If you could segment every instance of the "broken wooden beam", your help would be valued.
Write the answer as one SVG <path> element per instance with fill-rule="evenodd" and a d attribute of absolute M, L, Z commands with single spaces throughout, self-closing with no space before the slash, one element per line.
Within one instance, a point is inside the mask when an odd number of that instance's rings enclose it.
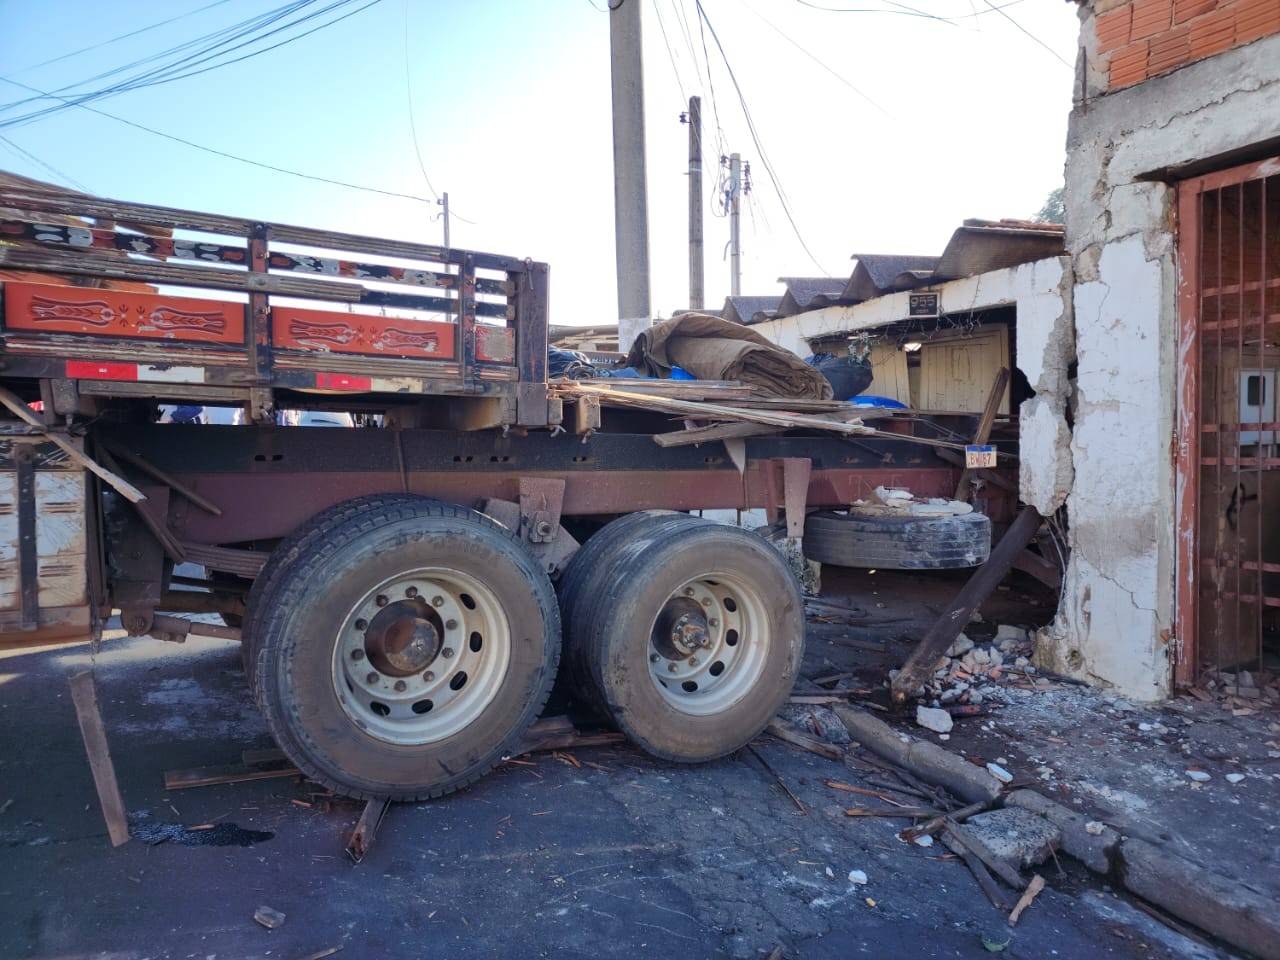
<path fill-rule="evenodd" d="M 97 697 L 93 674 L 86 670 L 75 674 L 69 679 L 71 694 L 96 789 L 112 846 L 118 846 L 128 841 L 129 835 L 126 812 L 111 758 Z"/>
<path fill-rule="evenodd" d="M 938 660 L 967 624 L 971 616 L 1009 572 L 1015 559 L 1039 529 L 1041 516 L 1034 506 L 1026 505 L 986 560 L 974 573 L 918 643 L 891 685 L 892 701 L 899 706 L 932 675 Z"/>
<path fill-rule="evenodd" d="M 775 737 L 788 743 L 830 760 L 841 761 L 844 756 L 844 751 L 835 745 L 809 737 L 784 721 L 775 718 L 767 724 L 765 731 Z"/>
<path fill-rule="evenodd" d="M 993 424 L 1010 378 L 1010 369 L 1002 366 L 998 371 L 990 389 L 987 400 L 972 442 L 976 446 L 985 445 L 989 439 Z M 967 499 L 972 473 L 966 463 L 958 483 L 954 499 L 961 501 Z"/>

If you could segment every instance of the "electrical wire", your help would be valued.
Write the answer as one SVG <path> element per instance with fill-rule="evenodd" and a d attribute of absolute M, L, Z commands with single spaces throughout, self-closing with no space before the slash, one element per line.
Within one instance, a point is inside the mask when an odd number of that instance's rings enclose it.
<path fill-rule="evenodd" d="M 820 11 L 836 13 L 875 13 L 916 17 L 944 22 L 952 25 L 956 25 L 953 20 L 903 5 L 890 0 L 884 0 L 901 9 L 887 9 L 883 7 L 841 8 L 828 7 L 806 0 L 795 0 L 801 5 Z"/>
<path fill-rule="evenodd" d="M 20 146 L 8 138 L 0 135 L 0 141 L 6 145 L 19 155 L 27 159 L 50 173 L 60 180 L 70 184 L 85 193 L 93 193 L 90 189 L 83 184 L 49 164 Z"/>
<path fill-rule="evenodd" d="M 1018 21 L 1004 10 L 988 0 L 984 0 L 987 6 L 993 11 L 998 13 L 1007 20 L 1022 33 L 1047 51 L 1069 69 L 1074 70 L 1074 65 L 1065 59 L 1046 43 L 1028 30 Z"/>
<path fill-rule="evenodd" d="M 161 131 L 86 104 L 72 104 L 86 111 L 118 122 L 133 128 L 192 148 L 213 155 L 263 169 L 311 181 L 392 197 L 432 203 L 434 199 L 406 193 L 367 186 L 306 173 L 240 156 Z M 0 78 L 5 82 L 47 97 L 54 95 L 9 78 Z"/>
<path fill-rule="evenodd" d="M 39 63 L 17 69 L 2 79 L 61 62 L 84 53 L 89 52 L 170 24 L 204 12 L 208 10 L 225 4 L 231 0 L 215 0 L 207 5 L 188 12 L 99 42 L 43 61 Z"/>
<path fill-rule="evenodd" d="M 681 97 L 681 103 L 686 104 L 690 101 L 685 89 L 667 33 L 660 6 L 656 0 L 653 5 L 662 36 Z"/>
<path fill-rule="evenodd" d="M 781 206 L 799 243 L 814 265 L 827 276 L 832 276 L 819 262 L 801 234 L 778 176 L 764 149 L 741 88 L 721 42 L 705 11 L 701 0 L 695 0 L 695 6 L 701 21 L 712 36 L 735 90 L 755 148 L 778 197 Z"/>
<path fill-rule="evenodd" d="M 829 73 L 869 104 L 879 110 L 887 116 L 892 116 L 887 110 L 855 85 L 783 31 L 775 24 L 761 14 L 748 4 L 742 6 L 771 28 L 780 36 L 811 60 Z"/>
<path fill-rule="evenodd" d="M 294 28 L 351 4 L 358 0 L 336 0 L 328 5 L 290 22 L 227 47 L 225 40 L 215 45 L 212 52 L 200 50 L 198 59 L 187 58 L 176 64 L 170 64 L 100 90 L 72 97 L 71 106 L 133 90 L 196 76 L 259 56 L 312 34 L 358 14 L 382 1 L 369 0 L 356 9 L 265 47 L 249 51 L 241 56 L 222 60 L 200 69 L 195 68 L 240 49 L 259 43 L 288 29 Z M 65 109 L 69 105 L 64 102 L 0 122 L 0 128 L 26 123 Z M 314 0 L 302 0 L 289 5 L 290 12 L 314 2 Z M 65 87 L 56 92 L 66 91 Z"/>

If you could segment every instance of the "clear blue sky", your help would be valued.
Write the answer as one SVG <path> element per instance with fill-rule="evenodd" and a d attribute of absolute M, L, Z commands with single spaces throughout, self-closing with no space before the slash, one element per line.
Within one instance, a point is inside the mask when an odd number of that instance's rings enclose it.
<path fill-rule="evenodd" d="M 12 124 L 43 101 L 0 110 L 0 167 L 116 198 L 434 242 L 442 240 L 434 191 L 448 191 L 454 213 L 452 244 L 551 262 L 553 323 L 601 323 L 616 319 L 607 0 L 379 0 L 341 22 L 239 64 L 93 101 L 91 107 L 221 151 L 296 171 L 426 198 L 426 202 L 367 193 L 276 173 L 203 152 L 75 107 Z M 664 315 L 687 301 L 686 128 L 677 120 L 689 94 L 704 97 L 707 299 L 717 309 L 728 289 L 727 222 L 720 216 L 714 176 L 717 152 L 739 151 L 752 165 L 754 189 L 744 208 L 744 293 L 778 293 L 777 276 L 848 275 L 852 252 L 938 253 L 962 218 L 1029 217 L 1061 181 L 1077 27 L 1074 4 L 1056 0 L 812 0 L 816 6 L 873 12 L 830 12 L 796 0 L 702 0 L 809 255 L 792 229 L 714 41 L 693 0 L 643 0 L 653 307 Z M 0 0 L 0 106 L 31 96 L 12 80 L 41 90 L 96 91 L 119 79 L 92 77 L 284 5 L 284 0 Z M 42 66 L 44 62 L 172 18 L 175 22 Z M 307 26 L 357 10 L 371 0 L 355 0 Z M 335 1 L 321 0 L 302 10 L 313 13 Z"/>

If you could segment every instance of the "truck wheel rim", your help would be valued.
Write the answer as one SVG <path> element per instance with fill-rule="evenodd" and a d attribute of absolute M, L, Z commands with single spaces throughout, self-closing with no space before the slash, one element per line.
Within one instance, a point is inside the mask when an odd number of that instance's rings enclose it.
<path fill-rule="evenodd" d="M 689 580 L 670 594 L 651 629 L 648 655 L 652 680 L 665 701 L 680 712 L 696 716 L 708 716 L 723 712 L 748 695 L 761 679 L 772 641 L 765 606 L 755 590 L 733 575 L 716 574 Z"/>
<path fill-rule="evenodd" d="M 424 569 L 396 575 L 368 591 L 351 609 L 341 625 L 334 645 L 333 688 L 346 714 L 371 737 L 394 745 L 421 745 L 451 737 L 476 720 L 496 697 L 511 658 L 511 634 L 503 608 L 494 593 L 480 581 L 454 570 Z"/>

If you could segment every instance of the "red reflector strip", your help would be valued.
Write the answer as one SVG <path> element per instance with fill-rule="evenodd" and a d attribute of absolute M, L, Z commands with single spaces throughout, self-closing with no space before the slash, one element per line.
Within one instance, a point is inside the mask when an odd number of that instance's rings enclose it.
<path fill-rule="evenodd" d="M 136 381 L 138 377 L 138 369 L 137 364 L 82 361 L 66 361 L 66 377 L 73 379 L 99 379 Z"/>
<path fill-rule="evenodd" d="M 366 377 L 328 373 L 316 373 L 316 387 L 320 389 L 362 391 L 370 391 L 372 387 L 372 381 L 370 377 Z"/>

